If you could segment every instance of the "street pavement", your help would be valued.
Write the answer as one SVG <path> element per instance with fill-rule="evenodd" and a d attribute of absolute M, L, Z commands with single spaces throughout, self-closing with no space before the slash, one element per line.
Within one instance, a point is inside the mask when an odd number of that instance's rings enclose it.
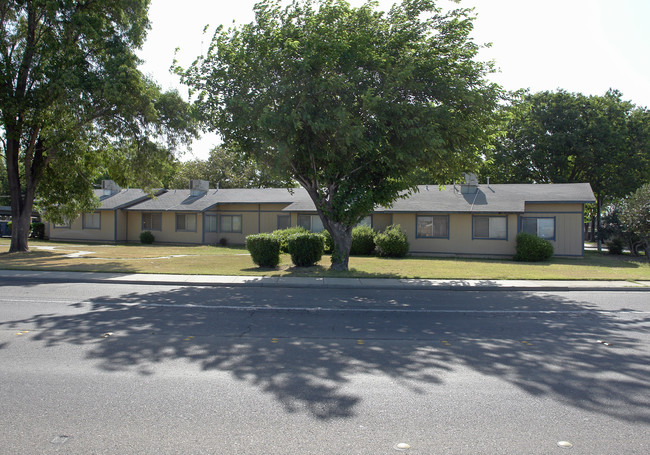
<path fill-rule="evenodd" d="M 276 277 L 163 274 L 147 274 L 41 271 L 0 270 L 0 279 L 9 280 L 51 281 L 56 282 L 96 282 L 130 284 L 155 284 L 178 285 L 269 287 L 307 288 L 326 289 L 368 289 L 413 290 L 417 289 L 430 290 L 514 290 L 527 291 L 544 290 L 548 291 L 587 290 L 630 290 L 650 291 L 650 281 L 597 281 L 583 280 L 579 281 L 567 280 L 478 280 L 456 279 L 404 279 L 358 278 L 302 277 Z"/>

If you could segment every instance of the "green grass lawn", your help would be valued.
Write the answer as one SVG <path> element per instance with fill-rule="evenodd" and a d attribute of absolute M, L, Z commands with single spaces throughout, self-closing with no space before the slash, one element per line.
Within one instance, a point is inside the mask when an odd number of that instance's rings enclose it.
<path fill-rule="evenodd" d="M 392 259 L 372 257 L 350 257 L 350 272 L 334 272 L 329 270 L 330 258 L 326 254 L 317 266 L 308 268 L 293 267 L 289 255 L 283 255 L 280 266 L 275 269 L 260 269 L 252 261 L 244 247 L 187 246 L 152 244 L 107 245 L 38 241 L 30 241 L 30 253 L 18 254 L 0 253 L 0 269 L 79 271 L 210 275 L 301 276 L 391 278 L 470 279 L 609 280 L 650 280 L 650 264 L 642 258 L 634 258 L 630 256 L 612 256 L 602 253 L 588 251 L 584 258 L 556 258 L 546 263 L 520 263 L 509 260 L 454 258 L 411 257 L 400 259 Z M 0 250 L 8 251 L 10 239 L 4 238 L 0 240 Z"/>

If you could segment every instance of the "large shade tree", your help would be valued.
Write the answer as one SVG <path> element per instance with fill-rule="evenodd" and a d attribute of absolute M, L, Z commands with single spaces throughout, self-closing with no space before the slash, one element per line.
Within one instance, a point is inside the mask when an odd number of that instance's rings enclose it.
<path fill-rule="evenodd" d="M 599 221 L 600 208 L 606 202 L 626 195 L 650 180 L 650 112 L 622 99 L 621 92 L 611 90 L 602 96 L 591 96 L 559 90 L 554 92 L 521 93 L 513 98 L 512 103 L 504 107 L 504 133 L 499 139 L 489 162 L 482 170 L 482 174 L 489 175 L 495 182 L 510 183 L 556 183 L 589 182 L 594 190 L 597 201 L 597 225 Z"/>
<path fill-rule="evenodd" d="M 157 185 L 165 162 L 171 163 L 171 150 L 181 141 L 189 140 L 194 134 L 191 110 L 176 92 L 164 92 L 138 70 L 139 60 L 134 52 L 143 43 L 148 25 L 148 0 L 6 0 L 0 3 L 0 140 L 8 179 L 13 221 L 10 251 L 27 251 L 30 219 L 36 198 L 45 214 L 55 221 L 94 207 L 92 183 L 99 174 L 108 173 L 123 184 L 133 183 L 148 187 Z"/>
<path fill-rule="evenodd" d="M 215 33 L 207 55 L 199 57 L 189 69 L 177 68 L 185 83 L 190 86 L 206 121 L 233 147 L 303 186 L 311 197 L 323 224 L 335 240 L 332 269 L 347 269 L 352 228 L 377 205 L 389 206 L 398 198 L 415 189 L 414 168 L 427 168 L 440 181 L 474 167 L 480 158 L 481 150 L 490 129 L 492 113 L 500 95 L 499 87 L 485 80 L 493 65 L 475 60 L 479 48 L 470 37 L 473 21 L 471 11 L 460 9 L 444 12 L 429 0 L 404 0 L 386 13 L 378 11 L 373 1 L 355 9 L 343 0 L 297 1 L 285 8 L 277 1 L 265 0 L 255 6 L 255 22 Z"/>

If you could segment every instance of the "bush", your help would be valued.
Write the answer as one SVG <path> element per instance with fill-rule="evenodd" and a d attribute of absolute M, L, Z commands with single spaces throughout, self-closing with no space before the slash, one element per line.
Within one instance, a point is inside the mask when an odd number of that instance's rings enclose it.
<path fill-rule="evenodd" d="M 44 223 L 39 222 L 35 222 L 30 225 L 30 237 L 34 239 L 39 239 L 41 240 L 45 238 L 45 227 Z"/>
<path fill-rule="evenodd" d="M 619 255 L 623 254 L 624 242 L 621 237 L 615 237 L 605 242 L 608 249 L 608 254 L 615 255 Z"/>
<path fill-rule="evenodd" d="M 312 233 L 298 233 L 290 236 L 288 240 L 288 247 L 292 261 L 295 266 L 304 267 L 314 266 L 322 257 L 324 249 L 323 235 Z"/>
<path fill-rule="evenodd" d="M 280 261 L 280 242 L 277 237 L 271 234 L 255 234 L 246 237 L 246 247 L 249 252 L 254 263 L 261 267 L 276 268 Z"/>
<path fill-rule="evenodd" d="M 324 246 L 324 253 L 329 254 L 333 252 L 334 248 L 334 244 L 333 239 L 331 235 L 328 230 L 324 230 L 319 233 L 323 238 Z"/>
<path fill-rule="evenodd" d="M 369 226 L 358 226 L 352 229 L 352 240 L 350 252 L 351 255 L 373 255 L 375 248 L 375 231 Z"/>
<path fill-rule="evenodd" d="M 406 234 L 401 229 L 401 225 L 392 225 L 387 227 L 385 231 L 376 235 L 375 238 L 377 255 L 385 257 L 403 257 L 407 255 L 410 247 Z"/>
<path fill-rule="evenodd" d="M 554 253 L 554 249 L 552 244 L 548 241 L 540 238 L 533 234 L 525 233 L 519 233 L 516 238 L 516 254 L 514 257 L 514 261 L 531 262 L 538 262 L 550 260 Z"/>
<path fill-rule="evenodd" d="M 150 244 L 154 243 L 155 239 L 155 236 L 149 231 L 142 231 L 140 235 L 140 240 L 142 244 Z"/>
<path fill-rule="evenodd" d="M 223 237 L 218 242 L 221 247 L 226 247 L 228 243 L 228 242 L 227 238 Z"/>
<path fill-rule="evenodd" d="M 283 253 L 289 253 L 288 244 L 288 240 L 291 235 L 298 234 L 309 233 L 309 231 L 303 227 L 298 226 L 285 229 L 273 231 L 271 234 L 279 240 L 280 244 L 280 251 Z"/>

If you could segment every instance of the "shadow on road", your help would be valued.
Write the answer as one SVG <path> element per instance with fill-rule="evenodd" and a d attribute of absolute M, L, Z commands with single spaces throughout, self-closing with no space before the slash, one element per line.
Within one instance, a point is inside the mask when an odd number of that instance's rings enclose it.
<path fill-rule="evenodd" d="M 183 287 L 171 291 L 95 298 L 77 305 L 80 314 L 58 315 L 44 314 L 21 320 L 7 321 L 1 325 L 12 328 L 32 324 L 36 327 L 32 339 L 48 347 L 67 344 L 85 346 L 88 358 L 104 371 L 125 371 L 151 376 L 168 363 L 180 360 L 205 371 L 226 372 L 241 381 L 243 386 L 256 387 L 276 398 L 288 412 L 302 412 L 319 419 L 334 419 L 354 416 L 361 399 L 344 387 L 358 375 L 375 375 L 423 395 L 453 379 L 449 373 L 464 367 L 509 382 L 532 395 L 554 399 L 575 407 L 626 421 L 650 423 L 650 354 L 642 336 L 650 321 L 645 315 L 628 316 L 600 311 L 586 303 L 549 295 L 520 292 L 463 292 L 461 311 L 435 311 L 441 301 L 459 293 L 429 292 L 315 292 L 311 290 L 269 289 L 262 293 L 245 288 L 216 288 Z"/>

